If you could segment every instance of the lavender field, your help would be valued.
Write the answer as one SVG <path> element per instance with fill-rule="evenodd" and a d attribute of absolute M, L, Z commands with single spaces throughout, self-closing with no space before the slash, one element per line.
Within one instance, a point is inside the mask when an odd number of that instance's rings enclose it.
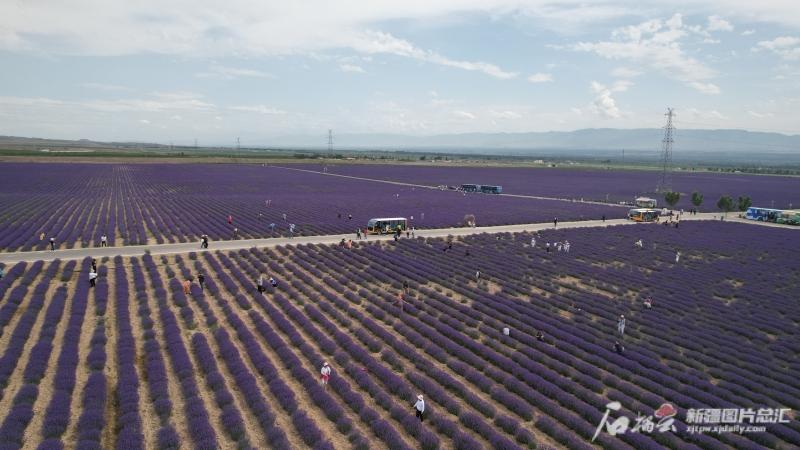
<path fill-rule="evenodd" d="M 354 233 L 356 228 L 365 227 L 369 218 L 402 216 L 412 218 L 411 225 L 421 228 L 437 228 L 461 226 L 466 215 L 474 215 L 478 226 L 552 221 L 557 216 L 561 221 L 625 217 L 625 209 L 598 205 L 554 201 L 461 194 L 343 178 L 257 165 L 145 164 L 62 164 L 0 163 L 0 251 L 42 250 L 48 247 L 48 238 L 54 237 L 59 248 L 92 247 L 99 245 L 101 236 L 106 234 L 111 246 L 196 241 L 205 233 L 213 240 L 232 238 L 236 227 L 240 238 L 288 236 L 290 224 L 295 224 L 295 235 Z"/>
<path fill-rule="evenodd" d="M 443 167 L 371 165 L 334 165 L 327 168 L 332 173 L 434 186 L 445 184 L 457 186 L 466 183 L 501 185 L 505 193 L 533 195 L 537 196 L 617 202 L 622 201 L 631 201 L 640 194 L 652 194 L 657 184 L 659 173 L 651 171 L 634 171 L 546 168 Z M 800 178 L 795 177 L 679 172 L 672 174 L 673 189 L 684 194 L 677 207 L 692 208 L 690 200 L 693 191 L 701 192 L 705 198 L 701 211 L 716 211 L 716 201 L 723 195 L 730 195 L 734 198 L 744 195 L 751 197 L 756 206 L 780 208 L 788 209 L 800 207 Z M 312 170 L 323 171 L 323 166 L 318 164 L 301 166 Z"/>
<path fill-rule="evenodd" d="M 760 228 L 755 241 L 753 225 L 712 222 L 689 222 L 676 229 L 653 224 L 539 232 L 535 249 L 530 246 L 531 234 L 476 235 L 455 240 L 450 251 L 443 239 L 403 239 L 398 242 L 357 243 L 352 249 L 316 245 L 99 261 L 98 287 L 89 289 L 85 276 L 90 261 L 21 263 L 9 268 L 0 283 L 0 438 L 3 448 L 194 448 L 443 449 L 518 448 L 694 449 L 763 448 L 788 449 L 800 447 L 799 422 L 767 425 L 766 432 L 689 434 L 684 421 L 688 408 L 800 408 L 797 288 L 800 278 L 791 230 Z M 622 403 L 621 415 L 651 414 L 667 401 L 678 408 L 675 431 L 627 433 L 613 437 L 604 432 L 590 442 L 610 400 Z M 260 296 L 254 287 L 258 273 L 273 275 L 280 283 Z M 415 419 L 412 404 L 421 392 L 427 404 L 424 423 Z M 327 360 L 334 371 L 327 389 L 318 384 L 319 368 Z M 570 241 L 570 252 L 545 252 L 544 242 Z M 205 291 L 194 281 L 187 296 L 180 282 L 205 273 Z M 406 281 L 410 287 L 402 311 L 396 299 Z M 628 321 L 624 337 L 617 332 L 617 317 L 623 313 Z M 625 344 L 623 355 L 612 351 L 615 339 Z M 642 306 L 645 296 L 654 298 L 652 310 Z M 645 246 L 634 252 L 637 239 Z"/>

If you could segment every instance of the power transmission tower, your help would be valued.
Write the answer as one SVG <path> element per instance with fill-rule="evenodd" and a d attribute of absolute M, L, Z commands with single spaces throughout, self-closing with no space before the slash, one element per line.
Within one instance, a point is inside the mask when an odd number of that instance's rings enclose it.
<path fill-rule="evenodd" d="M 328 148 L 328 156 L 331 157 L 333 156 L 333 136 L 332 129 L 329 129 L 328 132 L 328 144 L 327 142 Z"/>
<path fill-rule="evenodd" d="M 675 128 L 674 129 L 673 122 L 674 112 L 673 108 L 668 108 L 667 112 L 665 115 L 667 118 L 667 122 L 664 128 L 665 130 L 664 137 L 662 141 L 661 156 L 660 155 L 662 170 L 661 177 L 656 189 L 656 193 L 664 193 L 672 191 L 671 177 L 672 167 L 672 152 L 674 140 L 673 136 Z"/>
<path fill-rule="evenodd" d="M 240 139 L 238 136 L 236 139 L 236 147 L 238 153 L 240 150 Z"/>

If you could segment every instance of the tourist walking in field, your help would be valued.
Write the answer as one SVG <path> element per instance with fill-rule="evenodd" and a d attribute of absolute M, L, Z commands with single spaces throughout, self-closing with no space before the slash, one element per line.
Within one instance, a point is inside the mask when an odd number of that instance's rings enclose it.
<path fill-rule="evenodd" d="M 559 252 L 561 252 L 563 247 L 563 244 L 561 242 L 557 242 L 556 245 L 558 253 Z"/>
<path fill-rule="evenodd" d="M 89 279 L 90 287 L 95 287 L 96 283 L 97 273 L 96 271 L 91 271 L 89 274 Z"/>
<path fill-rule="evenodd" d="M 107 247 L 107 243 L 108 239 L 106 235 L 104 233 L 101 237 L 101 247 Z"/>
<path fill-rule="evenodd" d="M 415 236 L 415 227 L 412 227 L 411 230 L 411 237 L 414 238 Z"/>
<path fill-rule="evenodd" d="M 184 294 L 189 295 L 191 294 L 191 282 L 187 279 L 182 283 L 183 287 Z"/>
<path fill-rule="evenodd" d="M 554 227 L 557 227 L 558 222 L 558 218 L 556 216 L 554 219 Z"/>
<path fill-rule="evenodd" d="M 201 249 L 207 249 L 208 247 L 208 236 L 204 234 L 204 235 L 201 236 Z"/>
<path fill-rule="evenodd" d="M 366 227 L 363 232 L 363 236 L 364 240 L 367 240 L 368 236 L 368 230 Z"/>
<path fill-rule="evenodd" d="M 230 225 L 231 223 L 232 225 L 233 219 L 232 215 L 228 215 L 227 220 L 227 221 Z"/>
<path fill-rule="evenodd" d="M 278 284 L 278 282 L 275 278 L 271 277 L 269 278 L 269 282 L 273 288 L 277 288 Z"/>
<path fill-rule="evenodd" d="M 647 309 L 651 309 L 652 307 L 652 299 L 649 295 L 644 301 L 644 305 Z"/>
<path fill-rule="evenodd" d="M 91 270 L 95 272 L 97 272 L 97 263 L 96 259 L 93 258 L 91 261 Z"/>
<path fill-rule="evenodd" d="M 325 387 L 328 383 L 330 378 L 331 370 L 330 365 L 326 362 L 325 362 L 322 367 L 320 371 L 321 375 L 321 384 Z"/>
<path fill-rule="evenodd" d="M 680 251 L 677 251 L 676 254 L 675 258 L 675 262 L 676 264 L 680 262 L 679 261 L 681 255 Z"/>
<path fill-rule="evenodd" d="M 289 225 L 290 238 L 291 237 L 292 239 L 295 231 L 295 224 L 294 225 L 293 223 Z"/>
<path fill-rule="evenodd" d="M 602 215 L 602 222 L 605 222 L 606 220 L 606 216 L 604 215 Z"/>
<path fill-rule="evenodd" d="M 397 294 L 397 301 L 396 303 L 399 307 L 402 313 L 404 310 L 404 305 L 405 297 L 403 293 L 402 292 Z"/>
<path fill-rule="evenodd" d="M 44 240 L 45 236 L 45 233 L 43 232 L 41 232 L 39 236 L 39 240 L 41 241 Z"/>
<path fill-rule="evenodd" d="M 535 237 L 532 237 L 530 242 L 530 246 L 533 248 L 535 248 L 536 244 L 536 240 Z"/>
<path fill-rule="evenodd" d="M 544 335 L 542 331 L 537 331 L 536 335 L 535 336 L 537 340 L 537 341 L 544 342 L 545 342 Z"/>
<path fill-rule="evenodd" d="M 549 242 L 547 242 L 546 245 L 546 252 L 549 253 L 551 252 L 551 247 Z"/>
<path fill-rule="evenodd" d="M 0 266 L 0 279 L 1 281 L 4 275 L 4 272 L 3 267 Z"/>
<path fill-rule="evenodd" d="M 618 342 L 620 341 L 615 341 L 615 343 L 613 347 L 615 352 L 619 354 L 623 354 L 624 351 L 624 347 Z"/>
<path fill-rule="evenodd" d="M 51 249 L 51 251 L 54 251 L 55 249 L 55 238 L 53 237 L 52 236 L 49 240 L 50 245 Z"/>
<path fill-rule="evenodd" d="M 205 278 L 204 275 L 201 273 L 200 273 L 197 278 L 201 289 L 201 293 L 204 289 Z"/>
<path fill-rule="evenodd" d="M 475 275 L 476 281 L 477 284 L 480 280 L 481 274 L 480 270 L 477 270 Z"/>
<path fill-rule="evenodd" d="M 234 228 L 233 231 L 232 235 L 233 239 L 238 239 L 239 236 L 239 232 L 238 228 Z"/>
<path fill-rule="evenodd" d="M 618 323 L 618 330 L 621 335 L 624 335 L 625 326 L 626 324 L 626 320 L 624 315 L 620 315 L 620 317 Z"/>
<path fill-rule="evenodd" d="M 424 421 L 423 420 L 423 414 L 425 410 L 425 404 L 424 399 L 422 394 L 418 395 L 416 403 L 414 404 L 414 408 L 416 413 L 416 417 L 419 418 L 420 422 Z"/>
<path fill-rule="evenodd" d="M 362 236 L 362 234 L 360 228 L 358 228 L 356 232 L 357 240 L 360 240 Z"/>
<path fill-rule="evenodd" d="M 260 294 L 263 294 L 265 290 L 264 281 L 264 275 L 260 274 L 256 282 L 257 286 L 257 289 Z"/>
<path fill-rule="evenodd" d="M 407 280 L 404 280 L 403 285 L 403 291 L 407 294 L 409 293 L 410 287 L 409 289 L 409 284 Z"/>
<path fill-rule="evenodd" d="M 352 220 L 352 214 L 348 214 L 348 220 Z"/>
<path fill-rule="evenodd" d="M 635 242 L 635 246 L 641 249 L 643 248 L 643 241 L 644 240 L 640 239 L 639 240 Z"/>
<path fill-rule="evenodd" d="M 270 232 L 274 232 L 276 225 L 275 223 L 271 223 L 269 224 Z"/>
<path fill-rule="evenodd" d="M 570 249 L 570 245 L 569 241 L 565 241 L 564 245 L 564 249 L 566 253 L 569 253 Z"/>

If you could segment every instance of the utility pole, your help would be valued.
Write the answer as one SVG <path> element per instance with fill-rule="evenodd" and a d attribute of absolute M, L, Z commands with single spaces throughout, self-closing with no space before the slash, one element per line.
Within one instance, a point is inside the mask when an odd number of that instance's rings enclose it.
<path fill-rule="evenodd" d="M 238 153 L 240 150 L 240 139 L 238 136 L 236 139 L 236 147 Z"/>
<path fill-rule="evenodd" d="M 670 192 L 672 189 L 671 181 L 672 163 L 672 153 L 674 140 L 673 135 L 674 133 L 673 118 L 675 114 L 673 108 L 668 108 L 667 112 L 665 115 L 667 118 L 667 122 L 664 128 L 664 138 L 662 139 L 661 158 L 662 173 L 658 184 L 656 190 L 657 193 L 663 193 Z"/>
<path fill-rule="evenodd" d="M 329 158 L 333 158 L 333 134 L 332 129 L 328 129 L 328 141 L 327 143 L 328 153 Z"/>

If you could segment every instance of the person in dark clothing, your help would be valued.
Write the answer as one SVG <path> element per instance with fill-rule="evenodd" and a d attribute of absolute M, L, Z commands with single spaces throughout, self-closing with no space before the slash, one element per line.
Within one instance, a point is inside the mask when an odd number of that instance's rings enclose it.
<path fill-rule="evenodd" d="M 92 271 L 89 273 L 89 277 L 90 287 L 95 287 L 96 285 L 96 279 L 98 275 L 97 275 L 96 271 Z"/>
<path fill-rule="evenodd" d="M 614 347 L 614 351 L 619 354 L 623 354 L 624 350 L 624 347 L 618 342 L 620 341 L 615 341 Z"/>
<path fill-rule="evenodd" d="M 261 274 L 258 278 L 256 283 L 258 292 L 263 295 L 264 291 L 265 291 L 264 280 L 264 276 L 262 275 Z"/>
<path fill-rule="evenodd" d="M 49 240 L 50 245 L 51 249 L 51 251 L 54 251 L 55 249 L 55 240 L 52 236 Z"/>
<path fill-rule="evenodd" d="M 200 273 L 197 278 L 202 291 L 204 290 L 204 286 L 205 278 L 203 274 L 201 273 Z"/>
<path fill-rule="evenodd" d="M 91 264 L 92 270 L 93 272 L 97 272 L 97 263 L 96 259 L 92 259 Z"/>
<path fill-rule="evenodd" d="M 604 214 L 602 217 L 602 221 L 604 222 L 606 221 L 606 217 Z"/>
<path fill-rule="evenodd" d="M 348 214 L 348 220 L 352 220 L 352 214 Z"/>
<path fill-rule="evenodd" d="M 407 281 L 404 281 L 403 284 L 403 289 L 406 294 L 410 293 L 409 292 L 409 285 Z"/>
<path fill-rule="evenodd" d="M 270 283 L 273 288 L 276 288 L 278 284 L 277 280 L 275 278 L 271 277 L 270 276 L 269 281 Z"/>
<path fill-rule="evenodd" d="M 207 235 L 202 235 L 201 238 L 201 248 L 206 249 L 208 248 L 208 241 L 209 239 Z"/>
<path fill-rule="evenodd" d="M 554 218 L 554 227 L 557 227 L 558 222 L 558 218 L 556 218 L 558 217 Z"/>
<path fill-rule="evenodd" d="M 537 331 L 536 336 L 537 341 L 544 342 L 545 342 L 544 336 L 542 332 L 541 331 Z"/>

